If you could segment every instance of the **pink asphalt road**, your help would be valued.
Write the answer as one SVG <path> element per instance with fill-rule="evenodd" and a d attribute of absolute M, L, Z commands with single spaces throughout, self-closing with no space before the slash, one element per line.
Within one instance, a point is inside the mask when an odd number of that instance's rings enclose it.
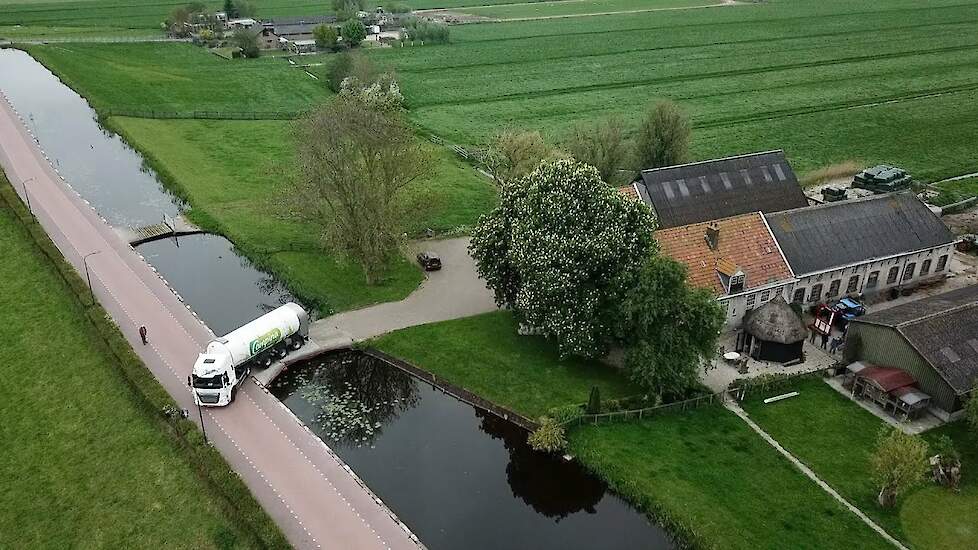
<path fill-rule="evenodd" d="M 262 387 L 250 381 L 242 388 L 235 403 L 223 409 L 204 409 L 203 418 L 208 437 L 251 490 L 296 548 L 365 549 L 371 548 L 416 549 L 422 546 L 414 536 L 335 454 Z M 86 255 L 95 297 L 111 315 L 140 357 L 183 409 L 195 410 L 186 381 L 196 356 L 213 335 L 145 261 L 59 176 L 6 98 L 0 100 L 0 164 L 23 200 L 26 187 L 34 214 L 65 257 L 84 278 Z M 140 325 L 148 327 L 149 344 L 142 345 L 137 332 Z"/>

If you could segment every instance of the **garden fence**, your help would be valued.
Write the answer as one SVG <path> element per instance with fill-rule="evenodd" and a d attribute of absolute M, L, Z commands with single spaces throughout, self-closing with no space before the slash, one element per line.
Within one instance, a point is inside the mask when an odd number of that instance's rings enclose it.
<path fill-rule="evenodd" d="M 641 419 L 667 413 L 689 410 L 713 404 L 726 402 L 730 399 L 741 400 L 740 389 L 733 389 L 680 401 L 651 407 L 594 414 L 585 414 L 562 423 L 562 426 L 590 424 L 598 424 L 602 422 L 620 422 L 635 419 Z"/>

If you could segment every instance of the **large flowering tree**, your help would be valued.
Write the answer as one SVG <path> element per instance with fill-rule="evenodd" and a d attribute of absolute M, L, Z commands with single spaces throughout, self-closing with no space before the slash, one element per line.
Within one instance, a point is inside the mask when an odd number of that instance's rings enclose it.
<path fill-rule="evenodd" d="M 499 206 L 481 219 L 473 234 L 470 248 L 480 274 L 494 291 L 497 304 L 513 311 L 518 321 L 539 330 L 558 344 L 561 355 L 602 356 L 620 339 L 623 328 L 619 308 L 626 294 L 636 283 L 641 269 L 656 252 L 653 214 L 644 203 L 625 197 L 603 181 L 593 167 L 571 160 L 558 160 L 542 164 L 528 175 L 502 186 Z"/>

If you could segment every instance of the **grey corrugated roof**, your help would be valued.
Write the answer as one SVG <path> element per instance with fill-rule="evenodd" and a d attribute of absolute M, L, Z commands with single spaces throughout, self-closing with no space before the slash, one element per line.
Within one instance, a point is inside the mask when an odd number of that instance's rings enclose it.
<path fill-rule="evenodd" d="M 306 16 L 278 17 L 263 21 L 263 25 L 268 26 L 294 25 L 307 24 L 317 25 L 319 24 L 336 22 L 337 18 L 332 15 L 319 15 L 317 16 L 310 15 Z"/>
<path fill-rule="evenodd" d="M 978 380 L 978 286 L 971 286 L 926 298 L 863 316 L 852 322 L 882 325 L 894 328 L 928 361 L 943 379 L 959 394 L 969 392 Z"/>
<path fill-rule="evenodd" d="M 783 152 L 778 150 L 641 171 L 641 179 L 635 183 L 640 197 L 655 210 L 660 228 L 669 228 L 753 212 L 773 212 L 806 206 L 808 202 Z"/>
<path fill-rule="evenodd" d="M 953 242 L 952 234 L 942 221 L 912 193 L 894 193 L 773 213 L 765 213 L 765 217 L 791 268 L 797 276 L 883 257 L 939 246 Z"/>

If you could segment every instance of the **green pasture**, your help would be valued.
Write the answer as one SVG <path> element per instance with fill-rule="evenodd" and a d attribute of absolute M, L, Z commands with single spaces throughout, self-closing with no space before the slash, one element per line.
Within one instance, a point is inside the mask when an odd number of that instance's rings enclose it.
<path fill-rule="evenodd" d="M 929 442 L 945 434 L 952 439 L 962 456 L 963 489 L 957 494 L 929 483 L 900 499 L 895 509 L 883 510 L 876 504 L 877 487 L 872 483 L 870 460 L 878 434 L 884 423 L 818 379 L 808 379 L 774 392 L 798 391 L 800 396 L 770 404 L 764 404 L 763 399 L 771 396 L 772 392 L 758 394 L 744 404 L 744 408 L 758 424 L 841 494 L 887 530 L 891 535 L 920 550 L 964 550 L 978 547 L 978 436 L 962 421 L 927 432 L 924 436 Z"/>
<path fill-rule="evenodd" d="M 462 8 L 457 11 L 462 13 L 503 20 L 517 20 L 527 18 L 554 18 L 620 12 L 636 12 L 658 10 L 678 9 L 720 4 L 721 0 L 560 0 L 557 1 L 534 2 L 515 4 L 506 3 Z"/>
<path fill-rule="evenodd" d="M 926 6 L 905 0 L 808 3 L 789 0 L 722 8 L 459 26 L 453 28 L 452 45 L 372 50 L 375 59 L 396 69 L 417 124 L 456 143 L 478 145 L 503 128 L 539 129 L 556 140 L 574 124 L 617 114 L 632 122 L 652 101 L 673 99 L 688 113 L 695 128 L 693 150 L 697 157 L 741 153 L 754 147 L 794 149 L 789 157 L 802 171 L 856 157 L 905 165 L 928 178 L 956 174 L 961 166 L 978 164 L 978 155 L 962 146 L 978 137 L 978 127 L 959 124 L 932 134 L 939 122 L 960 114 L 959 106 L 969 104 L 978 86 L 978 2 L 929 2 Z M 800 143 L 793 138 L 804 133 L 808 140 Z"/>

